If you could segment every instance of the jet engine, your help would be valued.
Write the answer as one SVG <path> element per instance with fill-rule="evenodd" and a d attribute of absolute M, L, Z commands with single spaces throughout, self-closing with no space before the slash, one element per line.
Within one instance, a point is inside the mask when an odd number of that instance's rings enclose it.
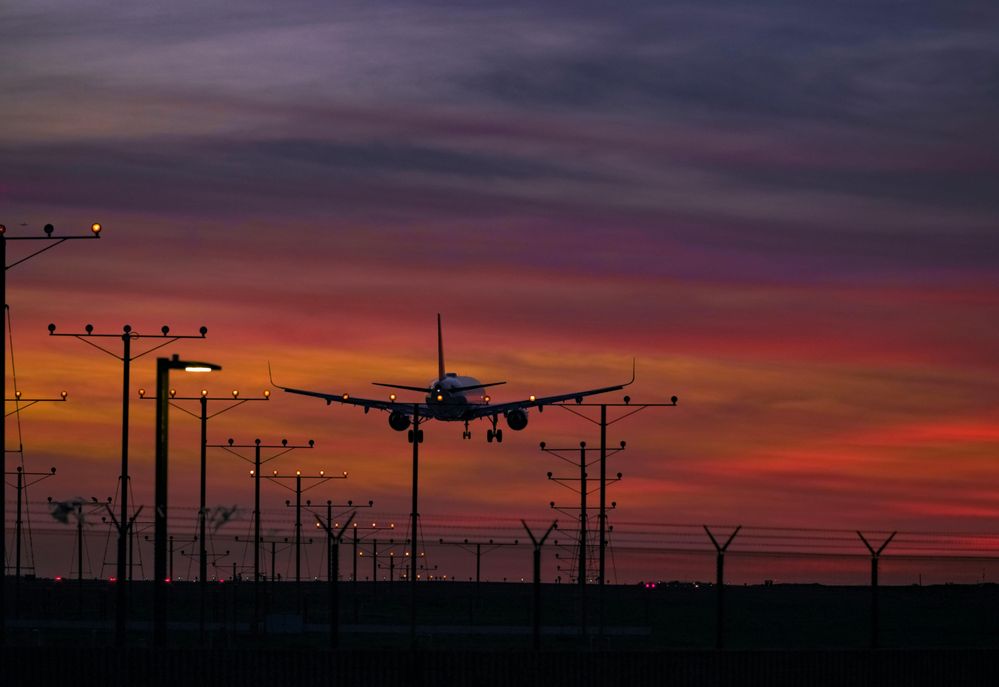
<path fill-rule="evenodd" d="M 518 431 L 525 429 L 528 423 L 528 417 L 526 412 L 522 409 L 515 409 L 510 411 L 506 415 L 506 421 L 508 426 L 511 430 Z"/>
<path fill-rule="evenodd" d="M 394 411 L 390 413 L 388 421 L 391 428 L 396 431 L 404 431 L 410 427 L 411 421 L 407 415 L 398 411 Z"/>

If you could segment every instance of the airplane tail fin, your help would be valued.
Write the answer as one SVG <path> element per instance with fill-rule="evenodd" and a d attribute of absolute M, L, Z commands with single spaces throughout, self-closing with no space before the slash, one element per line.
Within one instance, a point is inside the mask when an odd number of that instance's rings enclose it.
<path fill-rule="evenodd" d="M 439 372 L 438 379 L 443 379 L 445 376 L 445 368 L 443 346 L 442 333 L 441 316 L 439 312 L 437 315 L 438 341 L 438 356 Z"/>

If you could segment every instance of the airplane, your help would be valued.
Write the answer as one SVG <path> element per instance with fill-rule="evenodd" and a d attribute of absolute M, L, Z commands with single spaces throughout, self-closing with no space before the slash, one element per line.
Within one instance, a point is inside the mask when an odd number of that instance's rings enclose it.
<path fill-rule="evenodd" d="M 477 379 L 445 370 L 441 317 L 439 313 L 437 317 L 438 351 L 438 377 L 426 387 L 377 382 L 372 383 L 377 386 L 427 394 L 424 401 L 415 403 L 400 401 L 394 392 L 389 395 L 388 400 L 355 397 L 347 393 L 329 393 L 286 387 L 276 384 L 271 376 L 271 385 L 286 392 L 324 399 L 328 406 L 334 402 L 363 407 L 366 414 L 372 408 L 389 413 L 388 422 L 393 431 L 407 431 L 417 418 L 417 424 L 426 420 L 464 423 L 463 439 L 471 439 L 469 424 L 472 420 L 486 419 L 492 424 L 485 434 L 488 443 L 503 441 L 503 430 L 498 427 L 499 417 L 503 416 L 509 429 L 521 432 L 528 424 L 528 409 L 536 407 L 540 413 L 545 405 L 571 400 L 581 403 L 584 397 L 622 389 L 635 381 L 634 364 L 631 379 L 622 384 L 543 397 L 530 396 L 526 399 L 493 405 L 486 389 L 507 383 L 497 382 L 482 383 Z"/>

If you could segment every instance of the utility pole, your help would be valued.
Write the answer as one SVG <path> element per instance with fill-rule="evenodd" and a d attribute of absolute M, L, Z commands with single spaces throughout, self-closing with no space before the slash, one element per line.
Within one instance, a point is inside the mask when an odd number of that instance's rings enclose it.
<path fill-rule="evenodd" d="M 339 528 L 339 532 L 334 532 L 338 525 L 332 521 L 332 514 L 328 514 L 328 519 L 325 523 L 316 515 L 317 525 L 321 526 L 326 532 L 331 558 L 329 567 L 332 572 L 328 577 L 329 629 L 329 643 L 330 649 L 337 649 L 339 644 L 339 581 L 338 577 L 339 561 L 339 547 L 343 537 L 349 529 L 356 515 L 356 511 L 350 514 L 343 527 Z"/>
<path fill-rule="evenodd" d="M 872 649 L 878 648 L 880 644 L 879 627 L 879 595 L 878 591 L 879 581 L 878 576 L 879 560 L 882 553 L 896 535 L 897 531 L 892 532 L 877 550 L 868 541 L 861 532 L 857 531 L 859 537 L 871 554 L 871 640 L 870 644 Z"/>
<path fill-rule="evenodd" d="M 533 619 L 533 649 L 537 652 L 540 648 L 541 610 L 541 550 L 546 540 L 553 530 L 557 528 L 557 520 L 553 521 L 542 537 L 536 538 L 525 521 L 521 520 L 522 524 L 533 544 Z"/>
<path fill-rule="evenodd" d="M 254 482 L 254 573 L 253 577 L 254 591 L 254 611 L 253 624 L 254 632 L 259 632 L 260 616 L 260 595 L 261 591 L 260 578 L 261 511 L 260 506 L 260 492 L 261 466 L 296 449 L 313 448 L 316 443 L 311 438 L 306 445 L 290 445 L 287 439 L 282 439 L 281 444 L 263 445 L 260 438 L 255 439 L 253 444 L 235 444 L 231 437 L 226 444 L 209 446 L 213 448 L 220 448 L 230 453 L 240 459 L 253 465 L 250 475 Z M 241 454 L 237 449 L 247 449 L 254 448 L 254 455 L 252 459 Z M 264 449 L 276 452 L 263 459 L 261 453 Z"/>
<path fill-rule="evenodd" d="M 704 525 L 704 529 L 716 550 L 716 649 L 722 649 L 724 644 L 724 559 L 727 549 L 741 529 L 741 525 L 736 527 L 724 544 L 720 544 L 708 527 Z"/>
<path fill-rule="evenodd" d="M 120 516 L 116 519 L 125 529 L 118 529 L 117 546 L 116 577 L 115 644 L 120 647 L 125 645 L 131 572 L 127 564 L 129 531 L 128 524 L 134 520 L 134 515 L 129 513 L 129 450 L 130 370 L 132 362 L 174 342 L 185 339 L 204 339 L 208 329 L 202 325 L 198 334 L 171 334 L 169 326 L 163 325 L 158 334 L 140 334 L 127 324 L 123 326 L 121 333 L 95 333 L 93 324 L 87 324 L 82 332 L 58 332 L 55 323 L 48 325 L 49 336 L 75 338 L 104 353 L 122 362 L 122 408 L 120 490 Z M 123 352 L 120 354 L 100 344 L 106 339 L 121 339 Z M 133 355 L 132 343 L 140 339 L 150 339 L 153 345 Z"/>
<path fill-rule="evenodd" d="M 44 236 L 8 236 L 6 226 L 0 223 L 0 262 L 3 266 L 3 275 L 0 279 L 0 300 L 3 304 L 5 314 L 8 310 L 6 287 L 6 271 L 69 240 L 99 238 L 102 227 L 100 223 L 92 223 L 90 234 L 64 236 L 56 234 L 52 224 L 43 225 Z M 49 244 L 7 264 L 7 241 L 45 241 Z M 5 600 L 6 578 L 6 564 L 1 564 L 0 569 L 0 647 L 6 642 L 6 604 Z M 0 554 L 6 557 L 6 489 L 0 489 Z M 4 316 L 0 335 L 0 357 L 3 369 L 4 385 L 6 390 L 7 330 L 7 320 Z M 0 474 L 6 474 L 6 440 L 5 421 L 0 424 Z"/>

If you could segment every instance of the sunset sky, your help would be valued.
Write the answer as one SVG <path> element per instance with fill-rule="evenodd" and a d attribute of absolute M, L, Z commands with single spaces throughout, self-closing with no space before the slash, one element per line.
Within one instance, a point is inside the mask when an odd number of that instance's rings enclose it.
<path fill-rule="evenodd" d="M 204 378 L 174 373 L 178 395 L 260 394 L 268 385 L 268 360 L 280 385 L 384 398 L 371 381 L 424 384 L 436 376 L 436 313 L 442 313 L 448 370 L 508 384 L 495 390 L 496 402 L 624 382 L 637 358 L 636 403 L 681 398 L 677 408 L 652 408 L 612 427 L 610 441 L 629 445 L 609 466 L 625 478 L 610 489 L 620 533 L 657 523 L 949 532 L 999 532 L 999 10 L 994 2 L 713 2 L 676 3 L 504 2 L 64 2 L 13 0 L 1 8 L 0 217 L 9 235 L 41 235 L 45 222 L 70 235 L 104 224 L 101 240 L 72 242 L 7 271 L 17 388 L 28 398 L 69 392 L 69 403 L 34 406 L 20 415 L 26 468 L 59 472 L 32 492 L 34 526 L 52 529 L 44 499 L 114 495 L 120 455 L 121 364 L 79 341 L 49 337 L 45 326 L 116 334 L 126 322 L 140 333 L 209 331 L 205 341 L 179 342 L 161 351 L 222 364 L 224 371 Z M 519 517 L 540 525 L 554 516 L 547 504 L 576 499 L 544 476 L 572 472 L 537 448 L 598 441 L 593 425 L 551 407 L 500 445 L 486 444 L 484 421 L 465 442 L 458 424 L 430 424 L 422 450 L 421 505 L 428 537 L 475 535 L 472 525 L 494 517 L 495 536 L 521 537 Z M 315 439 L 316 447 L 274 461 L 281 472 L 350 471 L 349 479 L 313 489 L 312 498 L 376 502 L 370 517 L 403 528 L 409 511 L 410 447 L 385 416 L 275 391 L 269 403 L 249 403 L 211 421 L 209 443 Z M 191 533 L 197 501 L 197 422 L 176 411 L 171 416 L 171 504 L 177 530 Z M 152 492 L 153 404 L 133 394 L 131 455 L 136 500 L 148 504 Z M 210 454 L 208 503 L 253 507 L 247 466 L 217 449 Z M 39 574 L 66 574 L 70 554 L 43 537 L 35 541 Z M 284 490 L 267 484 L 264 507 L 275 531 L 288 532 Z M 648 561 L 619 559 L 622 582 L 669 574 Z M 154 388 L 154 353 L 133 363 L 133 388 Z M 509 563 L 510 576 L 529 572 L 527 552 Z M 17 448 L 18 426 L 7 419 L 7 448 Z M 467 577 L 467 558 L 441 565 Z M 246 534 L 246 519 L 227 526 L 226 534 Z M 7 525 L 12 527 L 14 490 L 7 489 Z M 8 264 L 28 246 L 8 242 Z M 14 388 L 8 347 L 6 398 Z"/>

